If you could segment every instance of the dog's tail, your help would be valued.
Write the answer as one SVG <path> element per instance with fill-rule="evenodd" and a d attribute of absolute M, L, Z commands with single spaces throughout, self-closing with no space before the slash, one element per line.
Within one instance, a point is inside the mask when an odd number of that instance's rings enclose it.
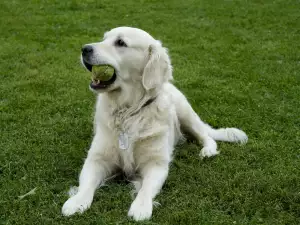
<path fill-rule="evenodd" d="M 239 129 L 235 128 L 225 128 L 215 129 L 211 127 L 207 124 L 205 124 L 208 135 L 212 138 L 217 141 L 233 142 L 237 142 L 243 144 L 247 143 L 248 139 L 246 133 Z"/>

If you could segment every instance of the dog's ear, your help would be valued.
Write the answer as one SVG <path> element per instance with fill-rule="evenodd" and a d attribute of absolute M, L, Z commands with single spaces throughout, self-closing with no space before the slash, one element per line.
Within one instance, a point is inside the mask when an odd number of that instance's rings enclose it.
<path fill-rule="evenodd" d="M 159 87 L 160 86 L 165 82 L 172 80 L 172 68 L 170 60 L 167 49 L 163 47 L 159 41 L 156 42 L 158 43 L 154 44 L 153 44 L 148 47 L 148 51 L 147 58 L 148 60 L 143 72 L 142 82 L 145 89 L 148 90 Z"/>

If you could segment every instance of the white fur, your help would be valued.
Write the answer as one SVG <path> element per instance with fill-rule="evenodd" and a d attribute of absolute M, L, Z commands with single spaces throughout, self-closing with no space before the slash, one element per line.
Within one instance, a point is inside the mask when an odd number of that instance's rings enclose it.
<path fill-rule="evenodd" d="M 119 27 L 106 33 L 102 42 L 92 44 L 94 51 L 89 63 L 93 65 L 98 64 L 110 64 L 115 68 L 117 75 L 116 81 L 105 90 L 98 91 L 94 125 L 95 135 L 80 175 L 78 192 L 65 203 L 62 209 L 62 213 L 67 216 L 71 215 L 77 212 L 81 213 L 90 207 L 96 189 L 107 177 L 112 175 L 119 167 L 130 177 L 137 174 L 141 177 L 134 182 L 138 192 L 127 214 L 135 220 L 142 220 L 149 219 L 152 214 L 153 199 L 159 192 L 167 177 L 174 147 L 181 137 L 180 127 L 184 128 L 203 144 L 203 148 L 200 153 L 200 157 L 210 157 L 218 154 L 216 140 L 245 143 L 248 139 L 244 132 L 235 128 L 215 129 L 204 123 L 194 111 L 184 96 L 170 81 L 172 77 L 172 69 L 170 59 L 166 50 L 161 43 L 144 31 L 135 28 Z M 129 145 L 125 151 L 119 148 L 118 139 L 121 132 L 125 132 L 129 138 Z M 128 47 L 118 47 L 114 44 L 117 38 L 122 38 L 126 43 Z M 151 98 L 156 98 L 152 103 L 144 107 L 142 106 Z"/>

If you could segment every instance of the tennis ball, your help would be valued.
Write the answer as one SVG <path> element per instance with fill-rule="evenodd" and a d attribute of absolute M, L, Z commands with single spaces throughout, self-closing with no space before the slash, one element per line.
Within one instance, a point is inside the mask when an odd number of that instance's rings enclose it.
<path fill-rule="evenodd" d="M 114 74 L 114 68 L 108 65 L 94 65 L 92 68 L 92 78 L 96 80 L 104 81 L 108 81 Z"/>

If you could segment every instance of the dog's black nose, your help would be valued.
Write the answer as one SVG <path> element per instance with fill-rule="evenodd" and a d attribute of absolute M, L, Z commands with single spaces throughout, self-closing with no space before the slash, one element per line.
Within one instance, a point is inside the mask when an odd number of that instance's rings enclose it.
<path fill-rule="evenodd" d="M 85 56 L 91 55 L 93 52 L 93 47 L 90 45 L 85 45 L 84 47 L 83 45 L 82 51 L 82 55 Z"/>

